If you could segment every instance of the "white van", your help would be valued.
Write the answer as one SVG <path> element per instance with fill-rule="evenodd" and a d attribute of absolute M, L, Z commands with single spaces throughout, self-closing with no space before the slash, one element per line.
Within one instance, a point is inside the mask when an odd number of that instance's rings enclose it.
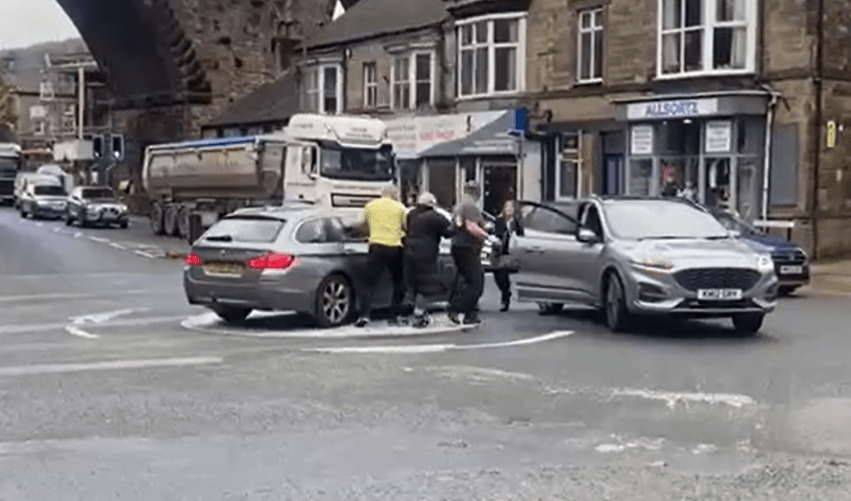
<path fill-rule="evenodd" d="M 19 210 L 22 218 L 26 218 L 31 215 L 35 218 L 52 218 L 57 219 L 65 217 L 67 205 L 67 193 L 61 180 L 54 176 L 36 175 L 36 177 L 28 178 L 19 202 Z"/>

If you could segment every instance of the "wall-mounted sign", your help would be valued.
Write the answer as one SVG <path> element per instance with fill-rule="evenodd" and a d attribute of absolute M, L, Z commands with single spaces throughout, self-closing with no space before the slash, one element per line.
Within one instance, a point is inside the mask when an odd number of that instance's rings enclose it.
<path fill-rule="evenodd" d="M 653 126 L 649 125 L 639 125 L 631 127 L 631 155 L 649 155 L 653 153 L 653 143 L 654 133 Z"/>
<path fill-rule="evenodd" d="M 652 102 L 632 103 L 627 106 L 627 120 L 633 120 L 663 119 L 697 117 L 716 114 L 718 111 L 718 98 L 703 98 L 701 99 L 691 99 L 660 101 Z"/>
<path fill-rule="evenodd" d="M 834 148 L 836 144 L 836 125 L 835 121 L 830 120 L 827 124 L 827 148 Z"/>
<path fill-rule="evenodd" d="M 708 153 L 726 153 L 731 150 L 732 142 L 732 125 L 730 121 L 710 121 L 706 123 L 706 138 L 705 151 Z"/>

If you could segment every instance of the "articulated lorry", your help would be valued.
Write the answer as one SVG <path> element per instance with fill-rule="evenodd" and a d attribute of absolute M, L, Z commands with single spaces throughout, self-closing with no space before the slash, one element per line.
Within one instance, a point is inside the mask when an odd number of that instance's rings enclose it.
<path fill-rule="evenodd" d="M 22 152 L 19 145 L 12 143 L 0 143 L 0 203 L 5 204 L 11 204 L 14 202 L 15 182 L 17 175 L 21 169 L 22 161 Z"/>
<path fill-rule="evenodd" d="M 283 131 L 257 136 L 226 138 L 149 146 L 146 150 L 143 171 L 143 185 L 151 201 L 150 222 L 153 233 L 189 237 L 189 221 L 193 214 L 200 215 L 202 227 L 208 227 L 225 215 L 239 208 L 299 201 L 330 207 L 361 207 L 378 196 L 383 188 L 395 182 L 395 162 L 385 125 L 381 120 L 350 116 L 329 116 L 310 114 L 299 114 L 292 117 Z"/>

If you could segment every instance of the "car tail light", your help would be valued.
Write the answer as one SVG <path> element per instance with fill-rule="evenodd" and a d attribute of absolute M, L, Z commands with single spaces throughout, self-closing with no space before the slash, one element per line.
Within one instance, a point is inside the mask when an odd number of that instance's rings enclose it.
<path fill-rule="evenodd" d="M 294 257 L 291 255 L 283 253 L 271 253 L 266 255 L 258 257 L 248 260 L 248 267 L 257 270 L 285 270 L 292 266 L 294 262 Z"/>
<path fill-rule="evenodd" d="M 196 253 L 192 253 L 187 255 L 184 261 L 186 265 L 193 266 L 202 266 L 203 262 L 200 256 Z"/>

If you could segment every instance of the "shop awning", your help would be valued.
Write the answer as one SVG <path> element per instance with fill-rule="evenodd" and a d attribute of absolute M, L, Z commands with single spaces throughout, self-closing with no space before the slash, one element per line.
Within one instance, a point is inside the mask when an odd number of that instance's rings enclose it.
<path fill-rule="evenodd" d="M 421 152 L 420 157 L 448 157 L 475 155 L 515 155 L 519 153 L 518 137 L 508 135 L 514 124 L 514 113 L 510 109 L 491 122 L 468 135 L 459 139 L 438 144 Z"/>

